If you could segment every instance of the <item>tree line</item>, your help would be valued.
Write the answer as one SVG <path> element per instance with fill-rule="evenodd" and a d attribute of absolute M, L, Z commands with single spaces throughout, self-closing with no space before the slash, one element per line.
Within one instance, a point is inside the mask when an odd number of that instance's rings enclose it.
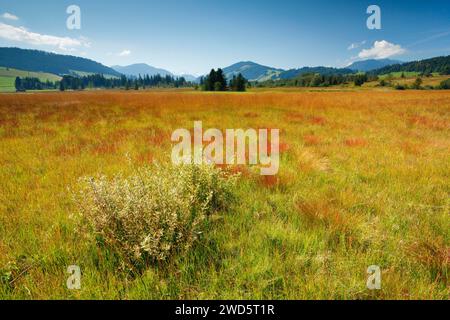
<path fill-rule="evenodd" d="M 173 88 L 192 86 L 192 84 L 183 77 L 175 77 L 168 75 L 165 76 L 157 75 L 150 76 L 148 75 L 130 78 L 123 75 L 119 78 L 115 77 L 106 77 L 101 74 L 97 74 L 78 77 L 70 75 L 64 75 L 61 80 L 53 82 L 48 80 L 42 81 L 38 78 L 24 78 L 16 77 L 15 84 L 16 91 L 20 92 L 30 90 L 60 89 L 60 91 L 71 90 L 79 90 L 99 88 L 108 89 L 121 88 L 127 90 L 131 89 L 136 90 L 155 87 L 175 87 Z"/>
<path fill-rule="evenodd" d="M 366 82 L 371 81 L 378 80 L 377 76 L 370 75 L 361 73 L 362 74 L 349 74 L 345 75 L 341 74 L 328 74 L 310 73 L 306 73 L 292 79 L 269 80 L 257 84 L 258 87 L 327 87 L 337 85 L 353 83 L 357 86 L 362 86 Z"/>
<path fill-rule="evenodd" d="M 39 79 L 40 78 L 31 77 L 19 78 L 21 77 L 16 77 L 15 82 L 15 87 L 18 92 L 29 90 L 49 90 L 55 89 L 57 88 L 57 84 L 48 80 L 44 82 Z"/>

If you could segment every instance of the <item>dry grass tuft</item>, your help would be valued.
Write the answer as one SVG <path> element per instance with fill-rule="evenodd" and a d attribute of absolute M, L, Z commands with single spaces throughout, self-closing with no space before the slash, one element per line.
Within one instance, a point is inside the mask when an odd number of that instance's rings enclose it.
<path fill-rule="evenodd" d="M 330 163 L 328 159 L 324 157 L 318 157 L 315 153 L 308 149 L 303 149 L 305 150 L 300 150 L 296 151 L 296 158 L 298 159 L 299 165 L 300 170 L 307 171 L 313 171 L 326 172 L 331 169 Z"/>

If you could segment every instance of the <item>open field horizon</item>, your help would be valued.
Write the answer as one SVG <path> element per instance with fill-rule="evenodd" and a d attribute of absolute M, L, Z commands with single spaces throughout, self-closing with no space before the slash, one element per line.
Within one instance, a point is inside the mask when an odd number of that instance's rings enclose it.
<path fill-rule="evenodd" d="M 98 91 L 0 95 L 0 299 L 449 299 L 450 218 L 450 91 L 411 91 L 297 92 L 274 89 L 266 92 L 257 90 L 244 93 L 212 93 L 170 90 L 154 91 Z M 77 190 L 79 178 L 101 174 L 111 177 L 116 173 L 131 174 L 137 168 L 157 162 L 170 162 L 171 133 L 178 128 L 192 129 L 195 120 L 202 120 L 204 128 L 280 128 L 280 171 L 275 177 L 262 177 L 245 165 L 232 169 L 241 173 L 234 191 L 238 199 L 225 211 L 214 214 L 208 221 L 207 228 L 192 249 L 165 262 L 151 265 L 140 273 L 125 270 L 113 254 L 79 232 L 79 222 L 75 218 L 78 209 L 73 199 L 73 190 Z M 382 271 L 382 290 L 367 290 L 367 267 L 378 264 Z M 79 265 L 82 271 L 81 289 L 73 291 L 66 288 L 68 265 Z"/>

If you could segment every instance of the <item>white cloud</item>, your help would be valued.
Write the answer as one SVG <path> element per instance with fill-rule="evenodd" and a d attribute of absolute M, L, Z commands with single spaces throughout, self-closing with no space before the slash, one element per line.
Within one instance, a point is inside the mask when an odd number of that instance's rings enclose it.
<path fill-rule="evenodd" d="M 353 43 L 346 49 L 351 50 L 356 49 L 366 44 L 366 40 L 363 40 L 365 41 L 354 43 Z"/>
<path fill-rule="evenodd" d="M 363 59 L 383 59 L 404 54 L 407 51 L 399 45 L 393 44 L 384 40 L 379 41 L 375 41 L 373 47 L 369 49 L 364 49 L 358 54 L 358 58 Z"/>
<path fill-rule="evenodd" d="M 5 19 L 12 20 L 16 21 L 20 19 L 17 16 L 7 12 L 5 13 L 1 16 L 1 17 Z"/>
<path fill-rule="evenodd" d="M 49 35 L 41 34 L 29 31 L 23 27 L 17 27 L 2 23 L 0 23 L 0 38 L 14 41 L 23 42 L 35 45 L 44 45 L 56 47 L 61 50 L 68 51 L 73 51 L 77 47 L 90 47 L 90 43 L 84 38 L 76 39 L 68 37 L 61 37 Z"/>
<path fill-rule="evenodd" d="M 131 51 L 129 50 L 124 50 L 118 54 L 118 56 L 122 57 L 131 55 Z"/>

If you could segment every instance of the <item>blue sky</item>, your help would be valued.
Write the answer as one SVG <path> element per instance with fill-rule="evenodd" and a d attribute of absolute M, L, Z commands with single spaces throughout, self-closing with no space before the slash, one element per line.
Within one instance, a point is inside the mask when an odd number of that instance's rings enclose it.
<path fill-rule="evenodd" d="M 238 61 L 251 60 L 262 64 L 285 69 L 319 65 L 342 67 L 357 59 L 388 57 L 406 61 L 450 54 L 450 1 L 446 0 L 397 0 L 393 1 L 335 0 L 326 1 L 278 0 L 130 0 L 126 1 L 110 0 L 43 0 L 39 1 L 19 0 L 0 0 L 0 46 L 15 46 L 25 48 L 33 48 L 87 57 L 108 65 L 124 65 L 142 62 L 177 73 L 202 74 L 214 67 L 225 67 Z M 367 6 L 377 4 L 381 9 L 382 30 L 369 30 L 366 26 Z M 68 30 L 66 26 L 66 8 L 73 4 L 81 7 L 81 30 Z"/>

